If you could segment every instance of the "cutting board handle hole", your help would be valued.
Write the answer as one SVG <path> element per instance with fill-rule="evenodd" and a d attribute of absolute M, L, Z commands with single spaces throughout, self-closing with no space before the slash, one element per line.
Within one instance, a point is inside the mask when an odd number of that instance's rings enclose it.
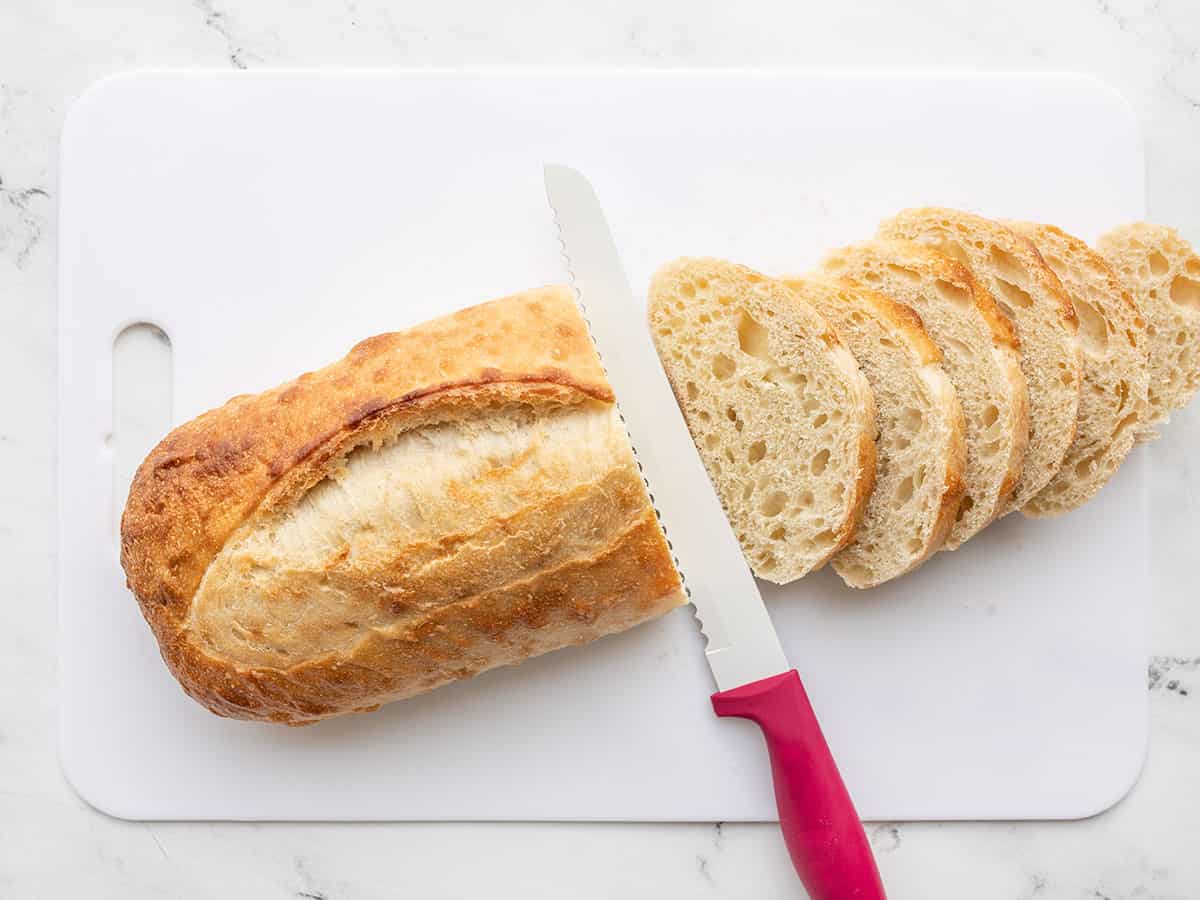
<path fill-rule="evenodd" d="M 112 371 L 112 428 L 102 442 L 112 461 L 112 499 L 111 521 L 114 540 L 119 540 L 119 523 L 134 473 L 142 460 L 170 428 L 173 396 L 173 360 L 171 339 L 162 328 L 152 323 L 138 321 L 122 329 L 113 340 Z"/>

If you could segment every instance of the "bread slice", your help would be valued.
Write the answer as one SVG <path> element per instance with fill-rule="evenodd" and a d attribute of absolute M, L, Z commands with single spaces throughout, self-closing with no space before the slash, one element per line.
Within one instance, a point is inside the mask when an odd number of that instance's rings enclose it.
<path fill-rule="evenodd" d="M 1059 281 L 1032 244 L 1001 223 L 977 215 L 944 208 L 907 209 L 880 226 L 880 237 L 920 240 L 968 265 L 976 279 L 984 284 L 1015 327 L 1020 343 L 1021 363 L 1029 394 L 1029 441 L 1021 476 L 1003 512 L 1019 508 L 1039 493 L 1057 473 L 1074 439 L 1082 379 L 1082 358 L 1077 336 L 1077 320 L 1070 300 Z"/>
<path fill-rule="evenodd" d="M 661 267 L 650 284 L 648 315 L 654 341 L 694 440 L 749 563 L 759 577 L 779 583 L 791 582 L 822 565 L 852 539 L 871 491 L 875 469 L 875 410 L 872 392 L 856 361 L 821 316 L 781 283 L 738 265 L 714 259 L 681 259 Z"/>
<path fill-rule="evenodd" d="M 1169 227 L 1147 223 L 1132 223 L 1115 228 L 1099 239 L 1097 249 L 1131 291 L 1147 323 L 1149 364 L 1148 407 L 1143 428 L 1150 429 L 1169 420 L 1171 411 L 1185 406 L 1200 386 L 1200 257 L 1178 233 Z"/>
<path fill-rule="evenodd" d="M 1025 383 L 1020 369 L 1015 334 L 986 289 L 976 282 L 962 264 L 922 245 L 907 241 L 874 240 L 846 247 L 831 254 L 823 263 L 824 270 L 879 290 L 916 311 L 928 333 L 943 353 L 943 368 L 954 387 L 964 415 L 966 439 L 965 493 L 944 548 L 954 550 L 991 521 L 1019 478 L 1029 430 Z"/>
<path fill-rule="evenodd" d="M 856 536 L 830 563 L 849 587 L 869 588 L 913 570 L 942 545 L 953 523 L 964 491 L 965 444 L 963 415 L 952 384 L 941 367 L 942 354 L 926 332 L 916 312 L 878 292 L 847 281 L 821 278 L 786 278 L 785 284 L 818 310 L 857 359 L 873 391 L 876 405 L 877 459 L 875 485 Z"/>
<path fill-rule="evenodd" d="M 1054 516 L 1076 508 L 1094 496 L 1119 467 L 1133 445 L 1147 393 L 1147 344 L 1144 321 L 1130 294 L 1104 259 L 1084 242 L 1054 226 L 1030 223 L 1005 223 L 1036 246 L 1047 265 L 1055 272 L 1071 299 L 1078 319 L 1083 363 L 1082 389 L 1077 416 L 1076 435 L 1058 472 L 1045 487 L 1022 507 L 1022 513 L 1034 517 Z"/>

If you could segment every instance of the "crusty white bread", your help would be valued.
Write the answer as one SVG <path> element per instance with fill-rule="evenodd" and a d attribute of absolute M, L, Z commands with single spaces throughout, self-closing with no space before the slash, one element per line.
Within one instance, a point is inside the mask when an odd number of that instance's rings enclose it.
<path fill-rule="evenodd" d="M 1006 224 L 1033 243 L 1048 266 L 1054 271 L 1070 297 L 1079 323 L 1079 336 L 1083 357 L 1082 389 L 1078 409 L 1076 435 L 1059 470 L 1049 483 L 1022 507 L 1022 513 L 1034 517 L 1054 516 L 1076 508 L 1095 495 L 1118 469 L 1134 443 L 1147 395 L 1148 371 L 1145 323 L 1129 292 L 1102 257 L 1081 240 L 1052 225 L 1019 222 Z"/>
<path fill-rule="evenodd" d="M 1015 327 L 1019 339 L 1021 366 L 1027 383 L 1029 402 L 1029 441 L 1020 478 L 1002 512 L 1020 508 L 1044 488 L 1057 473 L 1074 439 L 1082 379 L 1082 359 L 1077 334 L 1077 321 L 1069 296 L 1031 243 L 1001 223 L 974 214 L 943 208 L 908 209 L 880 225 L 880 237 L 919 240 L 968 265 L 976 279 L 984 284 Z"/>
<path fill-rule="evenodd" d="M 824 271 L 876 289 L 915 310 L 943 356 L 943 368 L 954 387 L 965 418 L 966 462 L 963 478 L 965 492 L 944 548 L 955 549 L 992 521 L 1019 478 L 1028 432 L 1026 389 L 1017 354 L 1015 336 L 1008 320 L 1001 314 L 989 292 L 959 262 L 914 242 L 873 240 L 836 250 L 823 262 Z"/>
<path fill-rule="evenodd" d="M 870 588 L 913 570 L 942 545 L 954 521 L 964 490 L 965 444 L 963 415 L 952 384 L 941 367 L 942 355 L 911 308 L 854 282 L 818 277 L 788 277 L 783 281 L 803 300 L 813 305 L 833 328 L 858 361 L 875 395 L 877 460 L 875 485 L 855 537 L 830 563 L 849 587 Z"/>
<path fill-rule="evenodd" d="M 1149 223 L 1131 223 L 1114 229 L 1100 238 L 1096 248 L 1131 291 L 1147 324 L 1146 332 L 1149 345 L 1148 409 L 1143 425 L 1145 438 L 1155 436 L 1154 427 L 1169 421 L 1171 411 L 1184 407 L 1200 386 L 1200 257 L 1173 228 Z"/>
<path fill-rule="evenodd" d="M 626 629 L 683 603 L 680 581 L 584 322 L 568 289 L 552 286 L 477 306 L 401 333 L 380 335 L 359 343 L 342 361 L 255 396 L 242 396 L 175 429 L 148 455 L 135 476 L 122 521 L 121 564 L 170 668 L 189 694 L 219 715 L 297 724 L 376 707 L 493 668 Z"/>
<path fill-rule="evenodd" d="M 871 390 L 857 363 L 819 313 L 780 283 L 745 267 L 715 259 L 681 259 L 663 266 L 653 277 L 649 292 L 648 318 L 656 347 L 696 444 L 750 565 L 759 577 L 779 583 L 791 582 L 822 565 L 853 537 L 872 487 L 875 467 L 875 410 Z"/>

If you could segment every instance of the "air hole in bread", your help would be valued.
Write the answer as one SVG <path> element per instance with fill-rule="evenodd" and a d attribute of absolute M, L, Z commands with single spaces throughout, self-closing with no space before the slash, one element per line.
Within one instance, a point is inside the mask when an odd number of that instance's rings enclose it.
<path fill-rule="evenodd" d="M 696 400 L 699 395 L 699 391 L 695 383 L 689 381 L 686 385 L 686 394 L 689 400 Z"/>
<path fill-rule="evenodd" d="M 894 275 L 913 286 L 920 286 L 923 280 L 920 273 L 908 267 L 892 263 L 888 263 L 886 268 Z"/>
<path fill-rule="evenodd" d="M 734 298 L 728 295 L 720 295 L 717 299 L 718 304 L 722 306 L 729 306 L 734 302 Z"/>
<path fill-rule="evenodd" d="M 788 499 L 788 495 L 781 491 L 774 491 L 766 496 L 763 500 L 760 506 L 760 512 L 767 518 L 778 516 L 783 511 Z"/>
<path fill-rule="evenodd" d="M 1189 259 L 1185 266 L 1185 271 L 1192 275 L 1200 276 L 1200 260 L 1193 258 L 1194 259 Z"/>
<path fill-rule="evenodd" d="M 1067 267 L 1063 260 L 1052 254 L 1047 254 L 1043 251 L 1043 260 L 1061 279 Z M 1090 258 L 1086 261 L 1090 263 Z"/>
<path fill-rule="evenodd" d="M 730 358 L 724 354 L 718 353 L 712 359 L 711 367 L 713 375 L 720 380 L 725 380 L 732 376 L 736 370 L 736 363 Z"/>
<path fill-rule="evenodd" d="M 959 244 L 949 241 L 933 243 L 934 248 L 939 252 L 965 265 L 970 266 L 970 258 L 965 250 Z"/>
<path fill-rule="evenodd" d="M 1187 342 L 1187 334 L 1183 332 L 1176 333 L 1176 335 L 1174 343 L 1178 346 L 1184 346 Z"/>
<path fill-rule="evenodd" d="M 914 480 L 912 476 L 908 476 L 897 486 L 895 494 L 895 505 L 900 506 L 910 501 L 914 493 Z"/>
<path fill-rule="evenodd" d="M 1160 253 L 1156 251 L 1149 254 L 1148 259 L 1149 267 L 1152 274 L 1156 276 L 1161 276 L 1167 273 L 1169 269 L 1169 264 L 1166 258 Z"/>
<path fill-rule="evenodd" d="M 1200 282 L 1182 275 L 1177 275 L 1171 283 L 1170 292 L 1171 300 L 1178 305 L 1190 307 L 1200 311 Z"/>
<path fill-rule="evenodd" d="M 999 410 L 994 404 L 989 404 L 983 409 L 982 421 L 985 428 L 990 427 L 998 421 L 999 415 Z"/>
<path fill-rule="evenodd" d="M 774 361 L 770 354 L 768 333 L 767 329 L 755 320 L 745 309 L 739 311 L 737 329 L 739 347 L 743 353 L 774 365 Z"/>
<path fill-rule="evenodd" d="M 754 487 L 752 483 L 745 483 L 742 489 L 742 496 L 743 500 L 749 500 L 753 493 Z"/>
<path fill-rule="evenodd" d="M 724 454 L 728 462 L 732 464 L 735 462 L 735 459 L 731 448 L 725 448 Z"/>
<path fill-rule="evenodd" d="M 737 411 L 731 406 L 726 408 L 725 414 L 727 419 L 732 422 L 736 423 L 739 419 Z"/>
<path fill-rule="evenodd" d="M 1005 301 L 1012 306 L 1028 309 L 1033 307 L 1034 301 L 1028 293 L 1016 284 L 1000 277 L 995 281 L 998 288 Z"/>
<path fill-rule="evenodd" d="M 813 475 L 818 476 L 824 472 L 828 464 L 831 452 L 827 449 L 823 449 L 814 456 L 811 463 L 811 470 Z"/>
<path fill-rule="evenodd" d="M 762 460 L 766 455 L 766 445 L 764 441 L 756 441 L 749 446 L 748 453 L 748 462 L 754 464 Z"/>
<path fill-rule="evenodd" d="M 975 505 L 973 498 L 968 495 L 964 495 L 959 505 L 955 518 L 956 522 L 961 521 L 964 517 Z"/>
<path fill-rule="evenodd" d="M 968 308 L 972 306 L 972 298 L 970 292 L 964 288 L 945 280 L 939 279 L 934 282 L 935 291 L 945 300 L 959 307 Z"/>
<path fill-rule="evenodd" d="M 818 429 L 823 427 L 829 421 L 829 416 L 825 413 L 820 413 L 814 418 L 812 423 L 813 427 Z"/>
<path fill-rule="evenodd" d="M 704 278 L 696 278 L 695 283 L 696 287 L 701 290 L 707 290 L 709 286 L 708 280 Z"/>
<path fill-rule="evenodd" d="M 701 421 L 706 423 L 711 421 L 711 417 L 710 413 L 704 410 L 699 410 L 696 414 Z"/>
<path fill-rule="evenodd" d="M 704 440 L 706 448 L 710 450 L 716 449 L 719 444 L 719 440 L 717 436 L 709 433 Z"/>
<path fill-rule="evenodd" d="M 680 285 L 679 289 L 681 294 L 686 297 L 691 298 L 695 297 L 696 291 L 694 286 L 690 282 L 685 282 Z M 682 304 L 677 303 L 676 306 L 682 309 Z"/>
<path fill-rule="evenodd" d="M 1078 298 L 1073 302 L 1079 323 L 1079 333 L 1081 337 L 1084 350 L 1093 356 L 1100 357 L 1107 355 L 1109 333 L 1108 323 L 1098 309 L 1090 303 Z"/>
<path fill-rule="evenodd" d="M 882 276 L 880 273 L 873 271 L 866 271 L 862 276 L 867 282 L 874 285 L 878 285 L 882 280 Z"/>
<path fill-rule="evenodd" d="M 877 337 L 877 343 L 881 346 L 891 349 L 897 349 L 897 344 L 888 338 L 884 337 Z"/>
<path fill-rule="evenodd" d="M 804 508 L 811 508 L 815 501 L 815 497 L 812 491 L 807 489 L 800 492 L 797 499 L 799 507 Z"/>
<path fill-rule="evenodd" d="M 769 537 L 771 540 L 780 541 L 784 540 L 786 536 L 786 528 L 783 526 L 778 526 L 769 533 Z"/>
<path fill-rule="evenodd" d="M 822 547 L 830 545 L 834 543 L 836 536 L 832 530 L 826 529 L 815 535 L 812 540 L 817 546 Z"/>
<path fill-rule="evenodd" d="M 908 542 L 908 551 L 913 554 L 919 553 L 923 549 L 923 544 L 919 538 L 911 538 Z"/>

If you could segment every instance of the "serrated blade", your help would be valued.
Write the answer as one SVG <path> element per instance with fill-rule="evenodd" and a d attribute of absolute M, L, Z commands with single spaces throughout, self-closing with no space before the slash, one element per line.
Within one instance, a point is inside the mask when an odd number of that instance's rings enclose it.
<path fill-rule="evenodd" d="M 650 337 L 643 306 L 634 299 L 600 203 L 590 183 L 580 172 L 565 166 L 547 165 L 544 171 L 546 191 L 557 224 L 571 282 L 611 384 L 653 502 L 661 520 L 707 641 L 706 656 L 719 689 L 724 691 L 790 669 L 755 582 L 698 455 Z"/>

